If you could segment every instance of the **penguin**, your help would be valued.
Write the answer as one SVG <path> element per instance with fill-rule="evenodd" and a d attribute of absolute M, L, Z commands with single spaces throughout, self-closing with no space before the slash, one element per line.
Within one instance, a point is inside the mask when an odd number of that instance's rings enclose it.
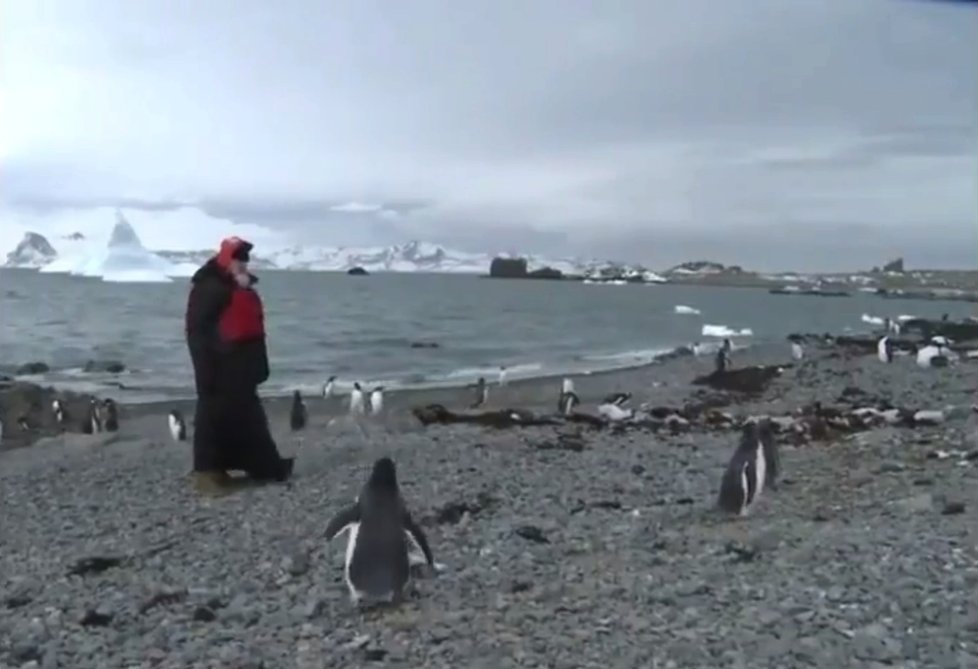
<path fill-rule="evenodd" d="M 101 407 L 97 399 L 92 398 L 90 402 L 88 411 L 85 419 L 82 425 L 82 432 L 86 434 L 94 434 L 102 432 L 103 427 L 102 412 Z"/>
<path fill-rule="evenodd" d="M 729 355 L 727 347 L 721 347 L 717 352 L 715 359 L 715 368 L 716 372 L 721 373 L 725 372 L 729 365 Z"/>
<path fill-rule="evenodd" d="M 797 361 L 801 361 L 804 357 L 804 349 L 800 342 L 794 341 L 791 346 L 793 359 Z"/>
<path fill-rule="evenodd" d="M 336 377 L 335 375 L 331 375 L 323 386 L 322 391 L 322 396 L 325 398 L 330 398 L 334 395 Z"/>
<path fill-rule="evenodd" d="M 722 344 L 721 348 L 729 354 L 732 350 L 732 341 L 728 338 L 724 338 Z"/>
<path fill-rule="evenodd" d="M 371 415 L 379 415 L 383 409 L 383 386 L 376 386 L 372 391 L 369 398 Z"/>
<path fill-rule="evenodd" d="M 359 382 L 355 382 L 350 394 L 349 411 L 352 414 L 364 414 L 364 399 L 362 390 Z"/>
<path fill-rule="evenodd" d="M 569 378 L 563 378 L 562 383 L 561 392 L 558 398 L 558 413 L 567 417 L 572 411 L 574 406 L 580 402 L 575 392 L 573 380 Z"/>
<path fill-rule="evenodd" d="M 630 408 L 626 409 L 621 405 L 625 402 L 620 403 L 608 402 L 607 400 L 598 407 L 598 413 L 607 420 L 611 422 L 618 422 L 630 419 L 634 416 L 634 410 Z"/>
<path fill-rule="evenodd" d="M 477 408 L 486 404 L 488 400 L 488 386 L 484 377 L 479 377 L 475 386 L 475 400 L 470 408 Z"/>
<path fill-rule="evenodd" d="M 881 362 L 888 363 L 892 362 L 893 358 L 893 348 L 889 336 L 884 336 L 878 341 L 877 348 L 877 352 L 878 358 Z"/>
<path fill-rule="evenodd" d="M 501 387 L 506 385 L 507 381 L 507 370 L 506 366 L 500 366 L 499 368 L 498 385 Z"/>
<path fill-rule="evenodd" d="M 180 410 L 174 409 L 169 412 L 168 419 L 168 424 L 170 435 L 175 442 L 181 442 L 187 440 L 186 424 Z"/>
<path fill-rule="evenodd" d="M 631 393 L 625 393 L 619 392 L 617 393 L 613 393 L 605 397 L 602 404 L 611 404 L 622 408 L 631 398 Z"/>
<path fill-rule="evenodd" d="M 105 431 L 110 432 L 116 432 L 119 428 L 117 404 L 110 398 L 107 398 L 103 401 L 104 411 L 105 409 L 103 425 Z"/>
<path fill-rule="evenodd" d="M 52 408 L 57 424 L 63 429 L 70 417 L 61 399 L 54 399 L 52 402 Z"/>
<path fill-rule="evenodd" d="M 297 388 L 293 394 L 292 403 L 290 413 L 290 427 L 292 431 L 302 430 L 306 425 L 308 413 L 300 392 Z"/>
<path fill-rule="evenodd" d="M 757 421 L 748 421 L 743 427 L 740 443 L 734 453 L 722 478 L 718 500 L 718 508 L 729 513 L 745 516 L 761 494 L 767 476 L 765 455 Z"/>
<path fill-rule="evenodd" d="M 328 542 L 345 530 L 349 530 L 345 559 L 345 578 L 353 604 L 368 602 L 399 602 L 410 578 L 408 541 L 415 543 L 422 553 L 429 567 L 435 567 L 430 547 L 423 531 L 413 520 L 399 491 L 395 464 L 388 456 L 375 461 L 370 476 L 353 504 L 337 513 L 328 523 L 325 534 Z"/>
<path fill-rule="evenodd" d="M 573 411 L 575 406 L 580 403 L 578 396 L 573 391 L 561 393 L 558 410 L 560 414 L 564 416 L 569 416 Z"/>
<path fill-rule="evenodd" d="M 950 356 L 947 349 L 943 343 L 939 344 L 931 343 L 918 349 L 916 356 L 917 365 L 925 368 L 929 367 L 940 368 L 947 367 L 950 360 Z M 942 336 L 933 338 L 946 341 Z"/>
<path fill-rule="evenodd" d="M 30 421 L 26 415 L 18 416 L 17 423 L 21 430 L 26 431 L 31 429 Z"/>

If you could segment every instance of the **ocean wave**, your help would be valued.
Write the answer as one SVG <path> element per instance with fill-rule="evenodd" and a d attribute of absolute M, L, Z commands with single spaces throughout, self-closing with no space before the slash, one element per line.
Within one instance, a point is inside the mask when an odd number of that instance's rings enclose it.
<path fill-rule="evenodd" d="M 753 336 L 753 331 L 749 328 L 743 328 L 739 330 L 730 328 L 726 325 L 704 324 L 701 330 L 701 336 L 718 337 L 744 337 Z"/>
<path fill-rule="evenodd" d="M 673 310 L 675 314 L 692 315 L 700 315 L 701 311 L 693 307 L 685 305 L 676 305 Z"/>

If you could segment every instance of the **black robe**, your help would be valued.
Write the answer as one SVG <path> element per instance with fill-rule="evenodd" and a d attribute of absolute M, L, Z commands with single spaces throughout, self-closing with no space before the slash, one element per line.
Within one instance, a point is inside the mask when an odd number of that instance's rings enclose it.
<path fill-rule="evenodd" d="M 192 278 L 186 314 L 187 342 L 193 366 L 197 398 L 193 444 L 195 471 L 243 470 L 255 479 L 278 480 L 285 478 L 287 468 L 271 435 L 267 418 L 257 391 L 258 386 L 269 377 L 269 366 L 264 335 L 244 341 L 227 341 L 221 334 L 220 322 L 232 305 L 232 298 L 236 290 L 254 290 L 240 288 L 232 277 L 212 259 L 199 269 Z M 252 276 L 252 284 L 258 281 Z"/>

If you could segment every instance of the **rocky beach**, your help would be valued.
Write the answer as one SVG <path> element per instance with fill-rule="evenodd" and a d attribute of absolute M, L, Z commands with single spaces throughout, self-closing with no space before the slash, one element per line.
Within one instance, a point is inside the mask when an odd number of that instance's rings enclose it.
<path fill-rule="evenodd" d="M 803 361 L 793 361 L 787 344 L 734 351 L 734 368 L 769 368 L 753 393 L 721 388 L 708 378 L 714 365 L 709 356 L 680 356 L 643 368 L 574 378 L 586 413 L 608 392 L 628 391 L 653 419 L 614 429 L 578 422 L 496 428 L 473 424 L 422 424 L 411 410 L 435 403 L 456 411 L 471 403 L 469 390 L 392 393 L 385 416 L 355 424 L 343 416 L 343 399 L 309 398 L 310 426 L 297 434 L 288 431 L 286 401 L 269 402 L 269 415 L 283 453 L 298 455 L 294 480 L 212 499 L 195 496 L 189 484 L 190 447 L 168 439 L 164 405 L 122 407 L 119 433 L 45 436 L 31 446 L 0 452 L 0 594 L 0 667 L 320 668 L 325 667 L 978 667 L 978 449 L 974 398 L 978 361 L 965 358 L 946 369 L 922 369 L 907 355 L 883 365 L 870 347 L 810 339 Z M 349 601 L 342 572 L 345 535 L 327 545 L 322 538 L 328 518 L 355 497 L 375 457 L 394 457 L 407 503 L 426 531 L 442 573 L 420 574 L 410 600 L 395 610 L 358 612 Z M 778 416 L 783 478 L 777 490 L 766 490 L 747 518 L 724 518 L 714 509 L 720 477 L 738 441 L 738 423 L 750 415 Z M 551 379 L 491 388 L 490 409 L 517 408 L 546 413 L 554 411 L 560 380 Z M 852 419 L 856 408 L 896 406 L 905 418 L 894 424 Z M 940 410 L 940 418 L 914 419 L 917 410 Z"/>

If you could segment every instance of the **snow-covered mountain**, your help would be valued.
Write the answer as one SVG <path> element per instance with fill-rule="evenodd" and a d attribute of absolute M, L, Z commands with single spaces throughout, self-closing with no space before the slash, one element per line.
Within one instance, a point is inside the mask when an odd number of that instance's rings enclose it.
<path fill-rule="evenodd" d="M 48 264 L 54 260 L 58 254 L 56 250 L 44 236 L 33 232 L 27 232 L 15 248 L 7 254 L 4 266 L 11 267 L 38 268 Z"/>
<path fill-rule="evenodd" d="M 107 282 L 169 282 L 173 276 L 187 276 L 195 270 L 197 266 L 177 265 L 146 249 L 142 244 L 136 232 L 120 211 L 107 244 L 103 246 L 90 244 L 73 253 L 57 257 L 39 269 L 44 273 L 67 273 L 81 276 L 98 277 Z"/>
<path fill-rule="evenodd" d="M 403 244 L 381 247 L 290 246 L 252 254 L 252 266 L 259 270 L 345 271 L 360 266 L 370 272 L 412 272 L 486 274 L 493 257 L 514 257 L 511 253 L 474 253 L 455 250 L 427 242 L 414 241 Z M 170 276 L 184 276 L 213 256 L 214 250 L 176 250 L 154 249 L 151 253 L 143 248 L 135 231 L 124 218 L 119 220 L 107 247 L 95 248 L 83 238 L 56 240 L 57 254 L 41 256 L 29 263 L 27 253 L 11 253 L 4 267 L 42 267 L 42 271 L 101 276 L 105 270 L 121 266 L 123 256 L 132 259 L 132 254 L 148 254 L 158 259 L 147 261 L 138 266 L 155 268 Z M 587 275 L 595 278 L 643 270 L 615 263 L 569 259 L 555 259 L 524 254 L 530 270 L 550 267 L 572 275 Z M 34 243 L 52 245 L 40 234 L 30 233 L 39 240 Z M 107 265 L 108 248 L 118 248 Z M 159 259 L 178 269 L 168 269 L 159 264 Z M 124 251 L 138 246 L 139 251 Z"/>

